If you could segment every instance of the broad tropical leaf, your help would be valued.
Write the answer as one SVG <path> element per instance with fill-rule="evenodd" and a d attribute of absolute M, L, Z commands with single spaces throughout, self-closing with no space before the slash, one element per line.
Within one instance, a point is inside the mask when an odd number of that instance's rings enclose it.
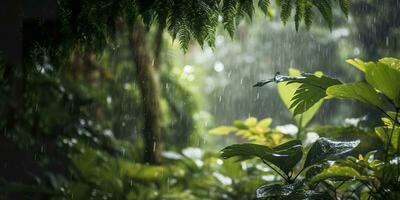
<path fill-rule="evenodd" d="M 353 99 L 358 100 L 362 102 L 371 104 L 377 107 L 382 107 L 382 103 L 377 92 L 368 84 L 361 82 L 357 83 L 343 84 L 331 86 L 327 88 L 326 93 L 329 96 L 346 99 Z"/>
<path fill-rule="evenodd" d="M 346 142 L 340 141 L 335 141 L 331 140 L 321 137 L 313 144 L 307 155 L 306 162 L 305 160 L 304 168 L 308 167 L 315 164 L 318 164 L 325 160 L 330 159 L 336 159 L 345 155 L 360 144 L 360 140 Z"/>
<path fill-rule="evenodd" d="M 397 66 L 396 62 L 393 61 L 389 66 L 390 59 L 386 59 L 377 63 L 371 63 L 366 65 L 365 72 L 365 77 L 368 83 L 381 92 L 389 98 L 394 101 L 398 104 L 400 103 L 400 66 Z"/>
<path fill-rule="evenodd" d="M 301 160 L 302 154 L 302 148 L 300 140 L 293 140 L 273 148 L 270 148 L 266 146 L 255 144 L 246 143 L 240 144 L 235 144 L 227 147 L 222 150 L 221 156 L 225 159 L 233 157 L 240 157 L 245 159 L 249 159 L 254 157 L 258 157 L 264 161 L 271 163 L 280 168 L 285 174 L 289 173 L 296 164 Z"/>

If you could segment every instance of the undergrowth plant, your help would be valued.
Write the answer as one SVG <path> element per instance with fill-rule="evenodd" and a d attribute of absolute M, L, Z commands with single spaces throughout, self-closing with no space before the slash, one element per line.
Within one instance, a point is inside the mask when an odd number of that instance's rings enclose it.
<path fill-rule="evenodd" d="M 394 199 L 400 199 L 400 167 L 399 163 L 400 157 L 400 144 L 399 140 L 400 130 L 400 60 L 395 58 L 384 58 L 374 62 L 366 62 L 356 59 L 346 61 L 364 73 L 365 81 L 350 83 L 343 83 L 339 80 L 325 75 L 321 71 L 312 74 L 302 73 L 293 69 L 289 70 L 289 76 L 284 76 L 277 73 L 273 79 L 257 82 L 254 86 L 259 87 L 271 82 L 278 83 L 279 92 L 284 102 L 293 114 L 295 123 L 299 129 L 296 135 L 297 140 L 282 141 L 280 145 L 275 145 L 269 137 L 275 132 L 271 129 L 264 129 L 264 132 L 256 131 L 258 124 L 251 126 L 245 120 L 244 127 L 237 123 L 232 127 L 220 127 L 210 132 L 217 134 L 225 134 L 231 132 L 253 139 L 250 134 L 242 130 L 264 136 L 265 141 L 255 138 L 256 144 L 250 143 L 236 144 L 226 147 L 222 150 L 221 155 L 225 159 L 233 157 L 245 160 L 257 157 L 281 178 L 280 182 L 263 185 L 256 190 L 256 199 Z M 336 141 L 322 137 L 312 144 L 307 153 L 302 149 L 306 149 L 300 140 L 306 126 L 323 102 L 332 98 L 354 100 L 370 105 L 380 111 L 383 115 L 375 117 L 381 118 L 382 124 L 374 129 L 376 135 L 383 143 L 385 147 L 357 157 L 347 155 L 360 144 L 360 140 L 348 141 Z"/>

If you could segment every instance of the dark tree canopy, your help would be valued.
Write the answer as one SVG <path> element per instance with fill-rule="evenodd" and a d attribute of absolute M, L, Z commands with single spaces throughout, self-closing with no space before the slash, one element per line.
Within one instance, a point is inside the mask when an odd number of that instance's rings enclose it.
<path fill-rule="evenodd" d="M 59 23 L 49 31 L 46 23 L 41 24 L 44 31 L 34 39 L 36 46 L 46 49 L 46 53 L 53 61 L 66 56 L 73 49 L 81 49 L 102 50 L 105 45 L 113 40 L 117 27 L 126 24 L 132 28 L 136 19 L 142 20 L 147 27 L 154 24 L 166 29 L 172 37 L 178 39 L 183 50 L 187 49 L 190 41 L 194 39 L 201 45 L 206 43 L 212 47 L 214 46 L 216 28 L 221 21 L 225 30 L 232 36 L 237 25 L 242 18 L 251 18 L 257 7 L 267 14 L 272 0 L 258 0 L 254 2 L 250 0 L 171 0 L 167 1 L 163 0 L 83 0 L 79 1 L 69 0 L 60 0 L 57 6 Z M 296 31 L 303 22 L 308 29 L 311 25 L 314 12 L 320 12 L 330 28 L 332 24 L 332 7 L 337 3 L 346 16 L 349 8 L 349 0 L 276 0 L 277 5 L 281 8 L 280 15 L 281 19 L 285 24 L 294 12 Z"/>

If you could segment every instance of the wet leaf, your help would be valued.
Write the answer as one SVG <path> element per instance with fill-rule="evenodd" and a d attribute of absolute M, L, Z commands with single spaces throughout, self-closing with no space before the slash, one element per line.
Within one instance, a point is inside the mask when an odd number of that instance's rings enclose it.
<path fill-rule="evenodd" d="M 360 140 L 351 141 L 347 142 L 339 141 L 335 141 L 331 140 L 321 137 L 313 144 L 307 155 L 306 162 L 305 160 L 304 168 L 308 167 L 315 164 L 318 164 L 323 161 L 329 159 L 336 159 L 345 155 L 360 144 Z"/>
<path fill-rule="evenodd" d="M 278 146 L 272 148 L 262 145 L 246 143 L 240 144 L 235 144 L 227 147 L 222 150 L 221 156 L 226 159 L 233 157 L 239 157 L 247 159 L 250 159 L 254 157 L 257 157 L 265 161 L 273 164 L 279 168 L 285 173 L 289 173 L 296 164 L 301 160 L 302 154 L 302 148 L 300 140 L 293 140 Z"/>
<path fill-rule="evenodd" d="M 322 200 L 329 199 L 329 195 L 325 193 L 322 193 L 311 190 L 307 190 L 307 192 L 304 188 L 304 183 L 302 182 L 296 182 L 292 184 L 283 185 L 277 184 L 268 185 L 264 185 L 260 187 L 256 190 L 256 195 L 257 199 L 270 200 Z"/>

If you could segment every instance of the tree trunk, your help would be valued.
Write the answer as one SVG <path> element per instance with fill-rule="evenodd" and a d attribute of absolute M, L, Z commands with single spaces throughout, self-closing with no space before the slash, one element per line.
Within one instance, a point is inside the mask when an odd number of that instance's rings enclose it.
<path fill-rule="evenodd" d="M 130 37 L 130 43 L 133 55 L 133 61 L 136 67 L 136 73 L 138 84 L 141 94 L 142 106 L 144 117 L 144 126 L 143 130 L 145 147 L 144 161 L 150 164 L 159 164 L 161 161 L 162 139 L 161 141 L 162 131 L 161 122 L 162 114 L 159 99 L 160 101 L 159 80 L 158 75 L 151 62 L 151 52 L 147 45 L 146 38 L 146 32 L 142 23 L 136 23 Z"/>

